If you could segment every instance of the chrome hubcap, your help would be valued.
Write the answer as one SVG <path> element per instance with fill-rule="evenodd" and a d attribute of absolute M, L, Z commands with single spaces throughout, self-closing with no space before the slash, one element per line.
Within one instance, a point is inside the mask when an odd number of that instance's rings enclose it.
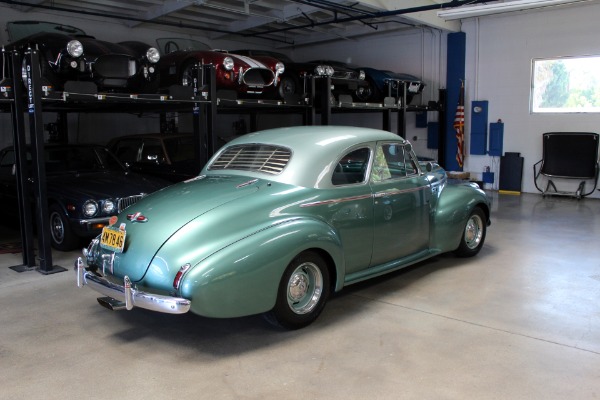
<path fill-rule="evenodd" d="M 323 278 L 320 270 L 314 263 L 306 262 L 297 267 L 290 276 L 287 287 L 287 298 L 290 309 L 297 314 L 305 314 L 311 312 L 318 303 L 322 293 L 323 285 Z"/>
<path fill-rule="evenodd" d="M 464 235 L 466 244 L 469 249 L 475 249 L 481 242 L 483 235 L 483 222 L 481 218 L 477 215 L 472 215 L 469 219 L 466 226 Z"/>

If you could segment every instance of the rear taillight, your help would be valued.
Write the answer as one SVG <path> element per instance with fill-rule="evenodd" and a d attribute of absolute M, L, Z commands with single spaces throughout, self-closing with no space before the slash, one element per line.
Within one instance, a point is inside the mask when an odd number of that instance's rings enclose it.
<path fill-rule="evenodd" d="M 177 290 L 179 289 L 181 282 L 182 278 L 185 273 L 191 266 L 192 265 L 188 263 L 181 266 L 174 279 L 173 283 L 173 287 Z"/>

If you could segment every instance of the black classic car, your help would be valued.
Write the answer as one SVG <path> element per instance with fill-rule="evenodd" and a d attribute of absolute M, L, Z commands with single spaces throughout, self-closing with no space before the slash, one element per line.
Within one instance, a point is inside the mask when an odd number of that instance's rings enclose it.
<path fill-rule="evenodd" d="M 333 86 L 332 94 L 336 99 L 341 94 L 354 95 L 356 91 L 366 86 L 365 75 L 364 71 L 348 67 L 340 63 L 335 63 L 325 60 L 317 60 L 306 62 L 295 62 L 287 56 L 283 54 L 266 50 L 235 50 L 233 53 L 251 56 L 251 57 L 268 56 L 274 57 L 285 62 L 285 71 L 282 75 L 277 94 L 281 98 L 292 95 L 304 95 L 307 91 L 306 82 L 305 78 L 310 77 L 323 77 L 327 76 L 331 77 L 331 82 Z"/>
<path fill-rule="evenodd" d="M 105 147 L 93 145 L 47 145 L 44 150 L 45 160 L 47 195 L 49 211 L 51 244 L 54 248 L 64 251 L 75 249 L 83 242 L 82 238 L 87 240 L 99 234 L 103 227 L 108 224 L 110 217 L 114 216 L 146 195 L 169 185 L 166 181 L 130 172 Z M 17 202 L 17 194 L 15 174 L 15 155 L 13 147 L 7 147 L 0 151 L 0 204 L 3 209 L 15 213 Z M 31 154 L 28 150 L 27 155 L 30 163 Z"/>
<path fill-rule="evenodd" d="M 139 134 L 123 136 L 112 139 L 107 146 L 117 157 L 124 164 L 132 171 L 155 176 L 174 182 L 182 181 L 197 176 L 202 167 L 195 162 L 193 136 L 189 134 L 151 134 Z"/>
<path fill-rule="evenodd" d="M 7 23 L 7 29 L 11 43 L 5 46 L 7 51 L 14 50 L 23 51 L 29 48 L 38 48 L 40 55 L 40 69 L 48 91 L 56 90 L 61 91 L 67 81 L 80 81 L 93 82 L 99 91 L 116 91 L 146 93 L 155 93 L 159 85 L 158 71 L 156 65 L 160 58 L 159 50 L 139 41 L 127 41 L 116 43 L 98 40 L 86 34 L 83 30 L 70 26 L 48 22 L 32 21 L 16 21 Z"/>

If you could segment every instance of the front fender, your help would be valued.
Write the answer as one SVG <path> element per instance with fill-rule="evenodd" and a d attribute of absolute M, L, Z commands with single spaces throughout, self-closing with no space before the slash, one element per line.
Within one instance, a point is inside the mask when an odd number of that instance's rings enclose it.
<path fill-rule="evenodd" d="M 433 227 L 431 241 L 431 248 L 444 252 L 453 251 L 457 249 L 460 243 L 467 220 L 475 207 L 481 207 L 486 215 L 486 223 L 489 222 L 490 211 L 489 200 L 483 191 L 467 184 L 451 184 L 444 187 L 441 193 L 434 211 L 433 220 Z"/>
<path fill-rule="evenodd" d="M 329 225 L 316 219 L 296 218 L 280 223 L 259 231 L 217 251 L 192 267 L 183 278 L 181 286 L 181 296 L 191 300 L 191 311 L 197 314 L 209 317 L 225 318 L 256 314 L 268 311 L 274 307 L 281 278 L 286 268 L 295 256 L 308 249 L 317 249 L 327 254 L 338 277 L 344 275 L 340 273 L 344 264 L 342 247 L 338 235 Z"/>

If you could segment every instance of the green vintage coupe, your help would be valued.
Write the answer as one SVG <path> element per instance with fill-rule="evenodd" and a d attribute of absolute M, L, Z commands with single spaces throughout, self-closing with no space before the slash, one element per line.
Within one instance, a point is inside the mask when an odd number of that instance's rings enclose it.
<path fill-rule="evenodd" d="M 458 256 L 474 256 L 482 248 L 490 218 L 490 205 L 485 193 L 472 184 L 449 184 L 445 171 L 434 163 L 419 163 L 409 143 L 397 135 L 384 131 L 352 127 L 313 126 L 276 129 L 249 134 L 228 143 L 207 164 L 198 177 L 173 185 L 146 197 L 124 211 L 93 241 L 76 262 L 78 287 L 88 286 L 108 297 L 99 298 L 100 303 L 112 309 L 130 309 L 138 307 L 165 313 L 185 313 L 189 311 L 203 316 L 223 318 L 264 313 L 268 321 L 289 329 L 302 328 L 317 319 L 331 293 L 347 285 L 405 267 L 444 252 L 453 252 Z"/>

